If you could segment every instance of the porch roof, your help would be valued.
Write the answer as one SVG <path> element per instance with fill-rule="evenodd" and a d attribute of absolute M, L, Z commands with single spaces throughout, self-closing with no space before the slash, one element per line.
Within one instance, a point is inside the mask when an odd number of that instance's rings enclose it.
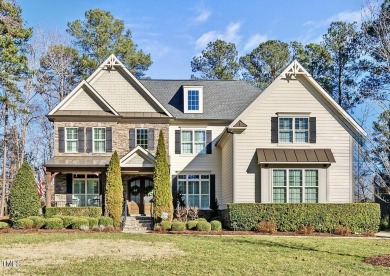
<path fill-rule="evenodd" d="M 104 167 L 108 166 L 111 156 L 98 156 L 100 157 L 92 156 L 56 156 L 47 161 L 44 165 L 44 166 L 48 168 L 53 167 L 68 167 L 66 168 L 74 167 L 78 168 L 79 167 Z"/>
<path fill-rule="evenodd" d="M 332 152 L 330 149 L 285 149 L 259 148 L 256 150 L 258 159 L 258 164 L 279 163 L 297 163 L 306 164 L 310 163 L 325 164 L 334 163 L 336 162 Z"/>

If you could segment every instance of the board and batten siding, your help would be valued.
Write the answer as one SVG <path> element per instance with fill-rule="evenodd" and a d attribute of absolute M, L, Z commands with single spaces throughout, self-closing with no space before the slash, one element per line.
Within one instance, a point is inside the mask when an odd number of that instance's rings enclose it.
<path fill-rule="evenodd" d="M 352 181 L 351 136 L 341 120 L 332 110 L 327 103 L 311 84 L 302 78 L 286 80 L 279 78 L 273 89 L 265 92 L 251 111 L 241 120 L 248 126 L 242 134 L 235 134 L 234 154 L 235 158 L 235 180 L 236 202 L 258 202 L 260 197 L 260 190 L 259 167 L 255 153 L 256 148 L 271 148 L 284 146 L 290 148 L 331 148 L 336 161 L 328 169 L 328 202 L 343 203 L 352 202 Z M 302 145 L 292 144 L 271 144 L 271 117 L 275 117 L 277 112 L 310 112 L 310 117 L 317 117 L 317 142 Z"/>
<path fill-rule="evenodd" d="M 169 146 L 170 166 L 171 180 L 173 175 L 181 174 L 215 174 L 215 181 L 216 197 L 221 205 L 222 203 L 222 192 L 221 188 L 222 184 L 221 169 L 221 149 L 215 146 L 216 140 L 224 130 L 226 126 L 217 126 L 197 125 L 182 124 L 178 125 L 169 125 Z M 212 130 L 212 154 L 175 154 L 175 130 L 181 130 L 186 129 L 190 130 L 193 129 Z"/>
<path fill-rule="evenodd" d="M 225 209 L 227 208 L 226 204 L 234 202 L 233 201 L 233 145 L 233 136 L 229 134 L 225 141 L 221 146 L 221 151 L 222 165 L 221 169 L 222 177 L 222 196 L 221 209 Z"/>

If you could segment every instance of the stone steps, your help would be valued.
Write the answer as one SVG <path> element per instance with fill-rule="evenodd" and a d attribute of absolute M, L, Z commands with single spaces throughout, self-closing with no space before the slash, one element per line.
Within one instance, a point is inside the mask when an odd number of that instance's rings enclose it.
<path fill-rule="evenodd" d="M 153 230 L 153 220 L 151 217 L 141 216 L 133 216 L 129 217 L 130 216 L 126 217 L 126 221 L 124 226 L 122 232 L 147 232 Z"/>

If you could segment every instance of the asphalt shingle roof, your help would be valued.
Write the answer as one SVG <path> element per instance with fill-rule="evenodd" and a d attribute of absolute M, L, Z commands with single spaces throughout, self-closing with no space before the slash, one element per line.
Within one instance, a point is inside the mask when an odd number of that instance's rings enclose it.
<path fill-rule="evenodd" d="M 179 119 L 212 119 L 233 120 L 260 95 L 261 90 L 243 81 L 202 80 L 139 80 L 173 116 Z M 183 91 L 182 86 L 203 86 L 203 113 L 192 114 L 188 113 L 184 113 L 183 102 Z"/>

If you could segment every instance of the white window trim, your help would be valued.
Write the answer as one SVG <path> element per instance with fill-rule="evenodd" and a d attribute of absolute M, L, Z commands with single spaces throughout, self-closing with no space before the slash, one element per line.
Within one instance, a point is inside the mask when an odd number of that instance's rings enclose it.
<path fill-rule="evenodd" d="M 92 132 L 92 147 L 93 153 L 106 153 L 107 151 L 107 146 L 106 127 L 93 127 Z M 104 138 L 105 146 L 104 145 L 105 150 L 103 151 L 95 151 L 95 137 L 94 132 L 95 134 L 95 129 L 104 129 L 105 135 L 105 140 Z M 103 139 L 98 139 L 100 140 L 96 140 L 99 141 Z"/>
<path fill-rule="evenodd" d="M 179 181 L 187 182 L 186 183 L 186 192 L 187 193 L 183 194 L 187 207 L 191 207 L 189 206 L 188 205 L 188 199 L 189 195 L 197 195 L 195 194 L 189 194 L 188 183 L 190 181 L 198 181 L 199 189 L 199 195 L 198 193 L 200 206 L 197 208 L 200 210 L 210 210 L 210 208 L 202 208 L 200 207 L 202 202 L 201 196 L 204 195 L 208 195 L 209 199 L 208 206 L 210 206 L 210 202 L 211 198 L 210 197 L 210 193 L 211 183 L 210 174 L 200 174 L 196 173 L 190 174 L 192 173 L 187 173 L 185 174 L 179 174 L 182 176 L 186 176 L 186 179 L 180 179 L 178 174 L 177 177 L 177 192 L 179 192 Z M 209 186 L 208 184 L 209 189 L 207 194 L 203 193 L 202 194 L 201 182 L 204 181 L 209 181 Z M 200 179 L 188 179 L 189 174 L 190 175 L 198 175 Z M 201 177 L 206 175 L 207 177 L 208 175 L 208 179 L 202 179 Z"/>
<path fill-rule="evenodd" d="M 200 129 L 192 128 L 190 129 L 181 129 L 180 138 L 180 149 L 181 155 L 186 155 L 184 156 L 193 155 L 206 155 L 207 153 L 207 133 L 206 129 Z M 182 142 L 183 144 L 183 137 L 182 132 L 184 131 L 191 131 L 192 133 L 192 152 L 190 153 L 183 153 Z M 203 152 L 196 153 L 194 152 L 195 148 L 195 131 L 200 131 L 204 132 L 204 138 L 205 136 Z"/>
<path fill-rule="evenodd" d="M 306 186 L 305 179 L 305 174 L 306 170 L 313 170 L 317 171 L 317 175 L 318 179 L 317 186 L 308 186 L 308 188 L 317 188 L 317 204 L 319 201 L 320 197 L 319 192 L 320 194 L 319 183 L 320 185 L 319 169 L 317 168 L 274 168 L 273 170 L 272 168 L 271 181 L 272 185 L 271 190 L 271 202 L 274 203 L 273 199 L 274 191 L 274 170 L 285 170 L 286 172 L 286 186 L 276 186 L 277 187 L 283 188 L 284 187 L 286 190 L 286 202 L 284 203 L 289 203 L 289 191 L 290 187 L 289 182 L 289 171 L 292 170 L 301 170 L 302 172 L 302 186 L 294 186 L 292 187 L 299 188 L 297 187 L 302 188 L 302 202 L 300 203 L 306 203 L 305 200 L 305 190 Z"/>
<path fill-rule="evenodd" d="M 149 129 L 147 128 L 135 128 L 135 132 L 134 130 L 135 134 L 133 135 L 135 135 L 134 139 L 135 143 L 135 146 L 138 146 L 137 139 L 137 134 L 138 130 L 146 130 L 147 132 L 147 139 L 146 137 L 147 141 L 147 148 L 145 149 L 148 149 L 148 145 L 149 133 Z"/>
<path fill-rule="evenodd" d="M 310 140 L 310 117 L 306 115 L 281 115 L 283 116 L 278 116 L 278 144 L 281 145 L 289 145 L 294 144 L 301 145 L 305 145 L 309 144 Z M 295 119 L 299 118 L 303 118 L 308 120 L 308 130 L 307 128 L 308 136 L 308 141 L 306 142 L 296 142 L 295 140 L 296 134 L 295 123 Z M 281 142 L 280 139 L 280 119 L 282 118 L 291 118 L 293 119 L 292 126 L 292 142 Z"/>
<path fill-rule="evenodd" d="M 184 113 L 203 113 L 203 86 L 183 86 L 183 99 Z M 188 91 L 190 91 L 191 90 L 198 90 L 199 92 L 199 109 L 197 110 L 189 110 L 188 107 Z"/>
<path fill-rule="evenodd" d="M 65 127 L 65 153 L 77 153 L 78 151 L 78 127 Z M 76 129 L 77 138 L 76 139 L 72 139 L 68 140 L 67 135 L 67 133 L 68 129 Z M 76 150 L 74 151 L 69 151 L 67 146 L 67 142 L 70 141 L 74 141 L 72 142 L 76 141 Z"/>
<path fill-rule="evenodd" d="M 96 195 L 101 201 L 100 194 L 100 181 L 98 176 L 95 177 L 97 178 L 88 178 L 86 174 L 83 174 L 84 177 L 76 177 L 76 175 L 81 175 L 79 174 L 73 174 L 72 181 L 72 201 L 73 199 L 73 195 L 84 195 L 85 197 L 85 205 L 81 206 L 80 204 L 80 207 L 84 207 L 93 206 L 95 205 L 88 205 L 88 195 Z M 98 186 L 98 193 L 96 194 L 88 194 L 87 180 L 97 180 Z M 74 180 L 83 180 L 84 182 L 84 186 L 85 190 L 84 194 L 75 194 L 74 189 Z M 101 206 L 101 202 L 98 203 L 100 203 L 99 206 Z"/>

